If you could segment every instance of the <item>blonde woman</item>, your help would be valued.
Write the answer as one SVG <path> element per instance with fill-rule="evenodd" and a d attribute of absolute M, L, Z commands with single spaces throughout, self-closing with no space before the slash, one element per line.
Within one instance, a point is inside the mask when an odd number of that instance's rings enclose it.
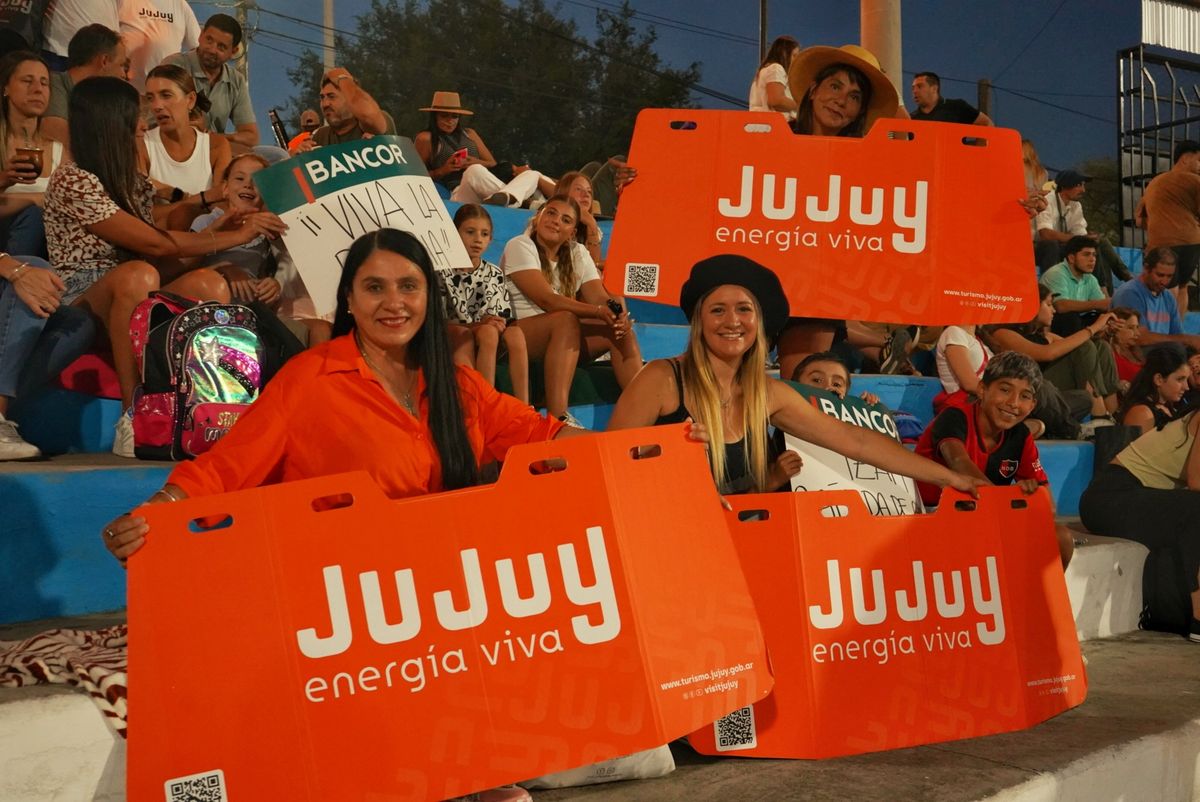
<path fill-rule="evenodd" d="M 565 420 L 568 395 L 575 366 L 579 359 L 592 359 L 609 352 L 618 384 L 625 388 L 642 366 L 641 352 L 623 303 L 607 294 L 594 262 L 584 246 L 574 240 L 581 209 L 571 197 L 555 197 L 542 206 L 532 221 L 529 232 L 509 240 L 499 263 L 507 281 L 516 323 L 525 335 L 529 358 L 544 360 L 547 411 Z"/>
<path fill-rule="evenodd" d="M 768 424 L 849 457 L 924 481 L 973 493 L 976 485 L 985 483 L 913 454 L 889 437 L 848 424 L 817 411 L 786 383 L 767 377 L 765 370 L 769 336 L 776 334 L 787 322 L 789 307 L 776 274 L 749 259 L 734 255 L 720 255 L 696 263 L 681 291 L 680 304 L 691 325 L 687 351 L 677 358 L 650 362 L 625 389 L 608 424 L 610 430 L 680 422 L 689 418 L 704 426 L 712 443 L 725 446 L 710 448 L 710 465 L 721 493 L 760 492 L 775 486 L 780 477 L 772 472 L 767 435 Z"/>

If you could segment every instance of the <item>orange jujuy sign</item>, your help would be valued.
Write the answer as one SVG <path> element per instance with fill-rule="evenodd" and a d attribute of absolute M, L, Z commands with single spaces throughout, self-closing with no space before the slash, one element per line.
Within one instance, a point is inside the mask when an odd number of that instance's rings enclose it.
<path fill-rule="evenodd" d="M 702 753 L 758 757 L 821 758 L 905 747 L 1023 729 L 1082 703 L 1086 695 L 1086 679 L 1058 553 L 1048 493 L 1043 490 L 1025 497 L 1017 487 L 983 488 L 976 503 L 948 490 L 935 514 L 872 518 L 857 493 L 842 491 L 735 496 L 729 518 L 735 544 L 763 626 L 776 685 L 769 698 L 688 736 L 692 746 Z"/>
<path fill-rule="evenodd" d="M 695 263 L 714 254 L 733 253 L 751 258 L 777 272 L 795 316 L 937 325 L 1026 321 L 1035 316 L 1038 298 L 1028 218 L 1018 202 L 1025 194 L 1019 133 L 1007 129 L 880 119 L 863 139 L 794 135 L 778 113 L 652 109 L 639 113 L 628 159 L 639 175 L 623 192 L 606 263 L 605 282 L 609 292 L 670 305 L 678 304 L 680 287 Z"/>
<path fill-rule="evenodd" d="M 348 474 L 142 508 L 152 528 L 147 545 L 129 564 L 129 799 L 160 800 L 171 783 L 222 783 L 231 800 L 438 800 L 658 746 L 767 695 L 772 685 L 760 629 L 700 443 L 686 441 L 682 427 L 659 427 L 513 448 L 496 485 L 398 501 L 387 500 L 365 474 Z M 547 460 L 562 457 L 566 469 L 535 473 Z M 633 458 L 642 446 L 660 446 L 658 456 Z"/>

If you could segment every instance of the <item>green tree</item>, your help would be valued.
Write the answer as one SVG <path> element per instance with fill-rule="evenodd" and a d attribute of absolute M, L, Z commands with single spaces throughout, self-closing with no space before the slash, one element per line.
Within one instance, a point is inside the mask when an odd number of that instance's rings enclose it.
<path fill-rule="evenodd" d="M 355 35 L 337 38 L 340 65 L 347 67 L 396 122 L 398 132 L 411 137 L 428 126 L 429 115 L 420 111 L 438 90 L 459 91 L 465 106 L 476 112 L 468 121 L 499 160 L 528 163 L 553 176 L 595 159 L 626 152 L 638 110 L 653 106 L 688 106 L 689 86 L 700 78 L 699 64 L 680 71 L 665 68 L 654 50 L 655 32 L 639 33 L 631 23 L 633 12 L 626 3 L 619 11 L 597 13 L 598 35 L 594 43 L 583 41 L 573 21 L 559 19 L 541 0 L 522 0 L 514 7 L 500 0 L 405 0 L 374 0 L 369 11 L 357 19 Z M 297 121 L 301 110 L 316 105 L 322 71 L 319 55 L 307 50 L 288 74 L 299 91 L 289 102 L 289 116 Z"/>
<path fill-rule="evenodd" d="M 1098 233 L 1116 247 L 1121 244 L 1121 233 L 1119 203 L 1120 188 L 1117 161 L 1110 157 L 1098 157 L 1083 162 L 1079 169 L 1086 175 L 1091 177 L 1081 202 L 1090 232 Z"/>

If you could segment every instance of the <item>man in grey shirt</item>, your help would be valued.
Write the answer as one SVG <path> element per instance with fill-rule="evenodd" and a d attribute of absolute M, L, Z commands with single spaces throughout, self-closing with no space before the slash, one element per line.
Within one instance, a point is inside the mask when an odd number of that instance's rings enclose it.
<path fill-rule="evenodd" d="M 248 82 L 243 74 L 229 65 L 243 40 L 242 26 L 232 17 L 224 14 L 215 14 L 204 23 L 196 49 L 167 57 L 162 63 L 176 65 L 188 70 L 193 77 L 198 90 L 205 93 L 212 105 L 207 115 L 209 131 L 226 135 L 236 154 L 259 145 L 259 134 L 249 94 Z M 230 120 L 235 127 L 234 133 L 226 133 L 226 126 Z"/>
<path fill-rule="evenodd" d="M 71 39 L 68 46 L 68 67 L 65 71 L 50 73 L 50 98 L 42 119 L 42 133 L 52 139 L 69 145 L 68 116 L 68 101 L 73 86 L 84 79 L 95 76 L 118 77 L 127 80 L 130 60 L 122 40 L 118 33 L 97 22 L 80 28 Z"/>

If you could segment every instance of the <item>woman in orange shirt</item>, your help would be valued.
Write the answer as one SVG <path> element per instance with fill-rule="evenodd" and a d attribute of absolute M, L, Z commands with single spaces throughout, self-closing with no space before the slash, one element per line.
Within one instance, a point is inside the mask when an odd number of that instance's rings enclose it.
<path fill-rule="evenodd" d="M 510 446 L 584 433 L 540 414 L 513 397 L 496 392 L 475 370 L 454 366 L 430 258 L 418 239 L 406 232 L 383 229 L 359 238 L 348 252 L 338 289 L 338 305 L 333 328 L 334 339 L 291 359 L 224 439 L 197 460 L 180 464 L 148 502 L 165 502 L 366 468 L 390 499 L 476 485 L 481 462 L 502 459 Z M 149 528 L 143 518 L 123 515 L 104 528 L 104 540 L 110 552 L 123 561 L 143 545 Z"/>

